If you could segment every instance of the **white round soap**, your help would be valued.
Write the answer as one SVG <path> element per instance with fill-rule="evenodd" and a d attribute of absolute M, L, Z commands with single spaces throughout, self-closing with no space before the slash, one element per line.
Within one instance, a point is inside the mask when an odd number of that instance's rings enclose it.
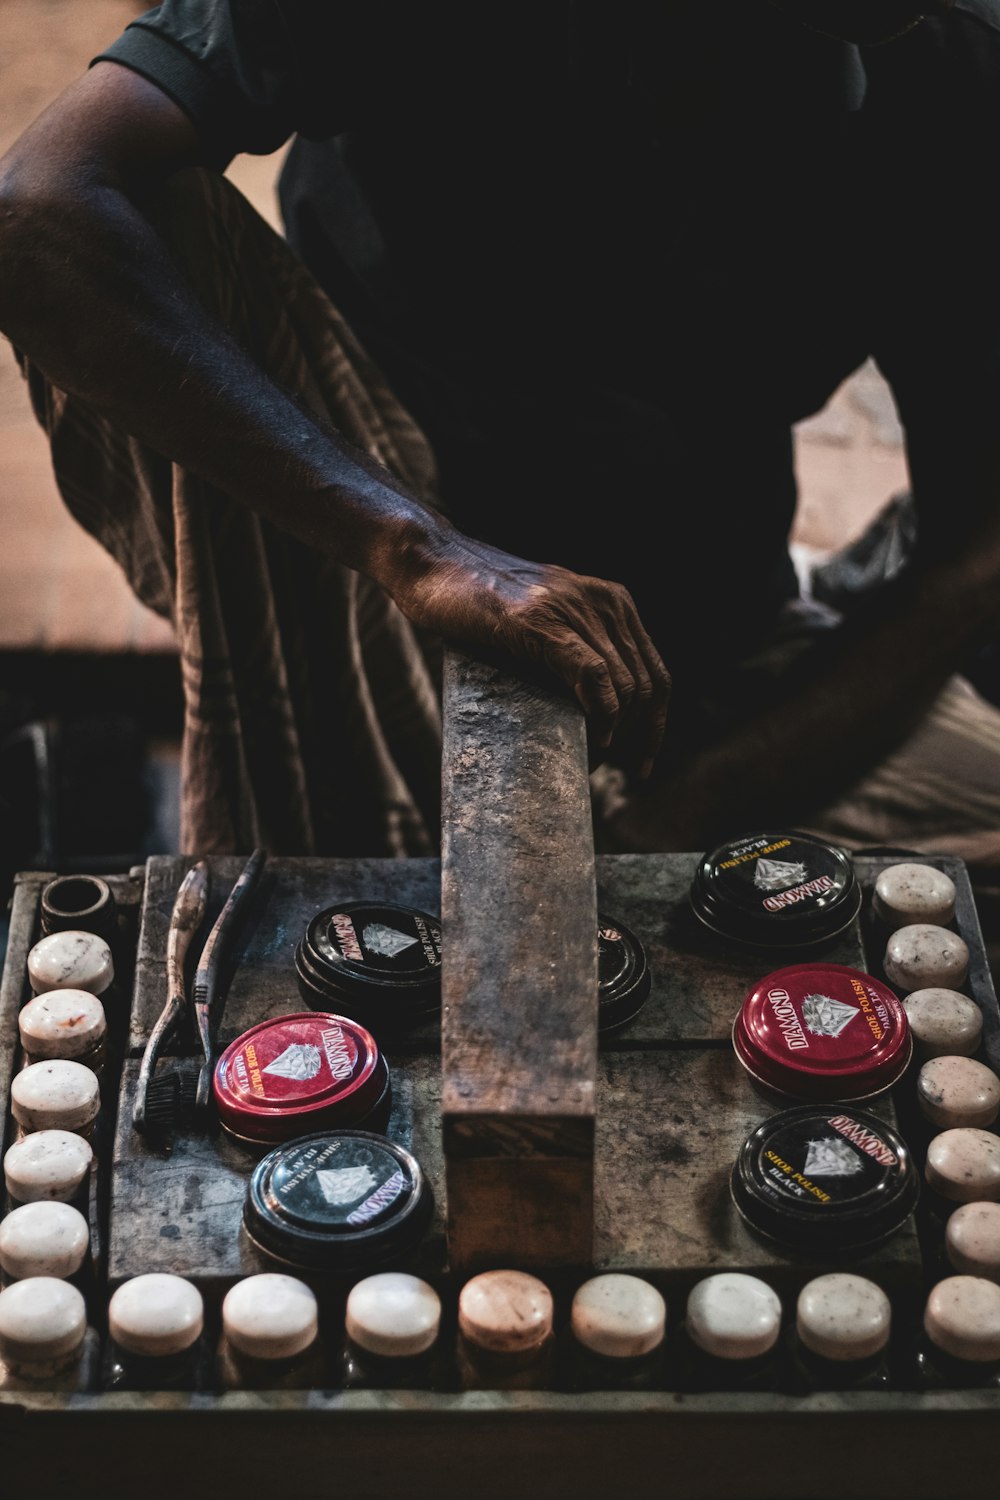
<path fill-rule="evenodd" d="M 107 1020 L 102 1002 L 94 995 L 78 989 L 65 989 L 46 992 L 35 997 L 23 1006 L 17 1018 L 22 1049 L 33 1061 L 56 1058 L 83 1060 L 99 1051 L 105 1042 L 107 1033 Z"/>
<path fill-rule="evenodd" d="M 610 1358 L 633 1358 L 649 1354 L 664 1341 L 667 1305 L 660 1291 L 644 1278 L 622 1273 L 608 1273 L 591 1278 L 577 1289 L 571 1305 L 571 1328 L 576 1339 L 589 1351 Z"/>
<path fill-rule="evenodd" d="M 72 1359 L 82 1345 L 87 1329 L 86 1303 L 79 1290 L 65 1281 L 48 1277 L 35 1277 L 13 1283 L 0 1293 L 0 1354 L 7 1363 L 18 1365 L 53 1365 Z"/>
<path fill-rule="evenodd" d="M 894 927 L 923 923 L 945 926 L 954 919 L 956 894 L 955 884 L 948 875 L 931 865 L 914 862 L 904 862 L 884 868 L 876 878 L 872 899 L 873 913 L 883 924 Z"/>
<path fill-rule="evenodd" d="M 53 1059 L 30 1064 L 16 1073 L 11 1085 L 11 1113 L 25 1132 L 46 1129 L 89 1130 L 100 1110 L 100 1089 L 97 1075 L 89 1067 L 68 1059 Z"/>
<path fill-rule="evenodd" d="M 686 1303 L 686 1329 L 692 1341 L 705 1352 L 726 1359 L 751 1359 L 767 1353 L 778 1340 L 783 1310 L 780 1300 L 772 1288 L 760 1279 L 743 1273 L 723 1272 L 704 1278 L 692 1288 Z"/>
<path fill-rule="evenodd" d="M 129 1352 L 148 1357 L 164 1357 L 181 1353 L 196 1342 L 203 1330 L 204 1310 L 201 1293 L 189 1280 L 170 1273 L 144 1273 L 121 1284 L 111 1296 L 108 1306 L 108 1329 L 111 1337 L 119 1347 Z"/>
<path fill-rule="evenodd" d="M 796 1330 L 803 1345 L 817 1355 L 833 1361 L 851 1361 L 868 1359 L 880 1353 L 888 1343 L 891 1323 L 891 1303 L 882 1288 L 869 1279 L 855 1274 L 838 1272 L 822 1275 L 807 1283 L 799 1293 L 796 1308 Z"/>
<path fill-rule="evenodd" d="M 940 1280 L 932 1289 L 926 1301 L 924 1316 L 924 1327 L 928 1337 L 934 1345 L 953 1358 L 973 1362 L 990 1362 L 1000 1359 L 1000 1286 L 986 1279 L 967 1275 L 957 1275 Z"/>
<path fill-rule="evenodd" d="M 933 1137 L 928 1146 L 925 1163 L 925 1179 L 928 1186 L 947 1200 L 959 1203 L 1000 1200 L 1000 1137 L 991 1132 L 972 1127 L 959 1127 L 946 1130 Z"/>
<path fill-rule="evenodd" d="M 945 1247 L 948 1260 L 956 1272 L 1000 1282 L 1000 1202 L 976 1202 L 963 1203 L 948 1218 L 945 1230 Z"/>
<path fill-rule="evenodd" d="M 39 1200 L 13 1209 L 0 1222 L 0 1267 L 9 1278 L 50 1277 L 63 1278 L 73 1276 L 82 1266 L 89 1244 L 89 1229 L 87 1221 L 78 1209 L 67 1203 Z"/>
<path fill-rule="evenodd" d="M 93 1159 L 93 1151 L 89 1143 L 78 1133 L 52 1129 L 36 1131 L 13 1143 L 3 1157 L 5 1184 L 10 1197 L 17 1203 L 24 1204 L 45 1200 L 69 1202 L 81 1188 L 89 1172 Z"/>
<path fill-rule="evenodd" d="M 903 998 L 902 1003 L 906 1013 L 917 1057 L 921 1060 L 943 1055 L 970 1056 L 978 1049 L 982 1038 L 983 1016 L 979 1006 L 959 991 L 937 987 L 914 990 Z"/>
<path fill-rule="evenodd" d="M 101 995 L 114 980 L 114 966 L 112 952 L 107 942 L 95 934 L 84 931 L 69 930 L 51 934 L 39 940 L 28 953 L 27 970 L 33 994 L 38 995 L 55 989 L 79 989 L 96 996 Z"/>
<path fill-rule="evenodd" d="M 304 1352 L 314 1343 L 318 1333 L 318 1306 L 316 1296 L 306 1284 L 297 1278 L 279 1273 L 262 1273 L 247 1277 L 235 1284 L 225 1296 L 222 1309 L 224 1335 L 236 1351 L 251 1358 L 267 1360 L 290 1359 Z"/>
<path fill-rule="evenodd" d="M 459 1295 L 458 1310 L 459 1330 L 470 1343 L 486 1351 L 502 1354 L 520 1354 L 534 1349 L 545 1343 L 552 1331 L 554 1310 L 552 1294 L 543 1282 L 530 1274 L 514 1270 L 496 1270 L 481 1273 L 465 1283 Z"/>
<path fill-rule="evenodd" d="M 1000 1113 L 1000 1078 L 987 1066 L 969 1057 L 944 1055 L 926 1061 L 919 1070 L 916 1089 L 918 1106 L 925 1117 L 938 1127 L 987 1127 L 995 1121 Z"/>
<path fill-rule="evenodd" d="M 382 1272 L 365 1278 L 353 1286 L 347 1298 L 345 1324 L 348 1337 L 363 1350 L 380 1357 L 412 1357 L 423 1353 L 433 1345 L 438 1335 L 441 1316 L 440 1296 L 429 1283 L 415 1276 L 400 1272 Z"/>
<path fill-rule="evenodd" d="M 964 940 L 950 929 L 932 924 L 918 923 L 900 927 L 890 937 L 886 946 L 883 965 L 886 976 L 894 986 L 907 992 L 931 987 L 958 988 L 964 983 L 968 972 L 969 950 Z"/>

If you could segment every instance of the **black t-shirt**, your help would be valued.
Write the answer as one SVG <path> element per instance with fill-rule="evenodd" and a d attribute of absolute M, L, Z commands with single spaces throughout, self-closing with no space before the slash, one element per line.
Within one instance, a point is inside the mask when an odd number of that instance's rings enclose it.
<path fill-rule="evenodd" d="M 961 522 L 964 465 L 993 414 L 1000 378 L 1000 279 L 995 272 L 995 165 L 1000 117 L 1000 0 L 967 0 L 892 43 L 860 49 L 808 31 L 761 0 L 474 5 L 425 0 L 168 0 L 132 23 L 104 55 L 152 79 L 190 115 L 217 167 L 240 151 L 269 152 L 295 136 L 280 186 L 287 235 L 357 331 L 436 446 L 447 503 L 459 524 L 523 553 L 628 583 L 675 676 L 749 646 L 796 586 L 786 547 L 795 505 L 791 425 L 821 406 L 845 376 L 872 355 L 889 378 L 906 427 L 925 539 Z"/>

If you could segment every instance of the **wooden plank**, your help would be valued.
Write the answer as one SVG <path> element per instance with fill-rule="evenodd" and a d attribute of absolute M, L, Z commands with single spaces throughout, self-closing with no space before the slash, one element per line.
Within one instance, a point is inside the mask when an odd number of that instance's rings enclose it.
<path fill-rule="evenodd" d="M 592 824 L 583 715 L 572 701 L 450 652 L 445 662 L 442 836 L 442 1101 L 450 1263 L 458 1270 L 508 1262 L 536 1267 L 588 1261 L 592 1247 L 594 1118 L 597 1039 L 597 917 Z"/>

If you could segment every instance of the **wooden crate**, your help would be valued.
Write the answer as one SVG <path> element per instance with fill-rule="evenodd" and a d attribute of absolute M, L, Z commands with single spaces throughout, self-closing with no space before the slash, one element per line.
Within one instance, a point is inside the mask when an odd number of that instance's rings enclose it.
<path fill-rule="evenodd" d="M 730 1049 L 731 1022 L 747 990 L 773 964 L 715 938 L 690 918 L 686 894 L 698 854 L 594 857 L 581 814 L 582 727 L 572 706 L 460 659 L 450 662 L 447 686 L 446 828 L 442 860 L 269 860 L 228 995 L 221 1042 L 265 1018 L 301 1008 L 291 954 L 310 916 L 334 901 L 363 895 L 410 903 L 446 918 L 446 1004 L 466 1005 L 460 974 L 468 959 L 471 1015 L 482 1000 L 509 1008 L 479 1058 L 527 1034 L 541 990 L 535 971 L 556 933 L 563 970 L 583 990 L 593 974 L 593 912 L 616 914 L 645 944 L 654 982 L 644 1010 L 621 1034 L 565 1051 L 553 1109 L 545 1115 L 543 1049 L 533 1046 L 523 1096 L 505 1101 L 479 1063 L 472 1069 L 476 1150 L 454 1145 L 443 1122 L 464 1115 L 453 1094 L 467 1045 L 447 1018 L 444 1069 L 437 1024 L 427 1021 L 389 1055 L 395 1093 L 389 1133 L 415 1151 L 433 1182 L 436 1217 L 409 1267 L 435 1281 L 452 1308 L 467 1265 L 449 1256 L 449 1172 L 486 1157 L 505 1111 L 521 1120 L 503 1192 L 508 1206 L 571 1173 L 584 1200 L 574 1244 L 592 1211 L 591 1253 L 567 1252 L 545 1271 L 563 1314 L 575 1284 L 596 1269 L 635 1270 L 663 1288 L 675 1326 L 691 1283 L 715 1269 L 741 1269 L 766 1277 L 790 1306 L 798 1286 L 825 1267 L 783 1257 L 749 1235 L 728 1200 L 728 1171 L 744 1135 L 775 1107 L 757 1097 Z M 933 1499 L 977 1493 L 990 1482 L 1000 1391 L 762 1394 L 494 1392 L 438 1393 L 314 1391 L 300 1393 L 0 1395 L 0 1470 L 7 1482 L 51 1494 L 84 1476 L 87 1494 L 207 1496 L 226 1484 L 280 1485 L 286 1493 L 467 1497 L 661 1495 L 824 1499 L 848 1492 Z M 117 1022 L 118 1111 L 107 1110 L 99 1147 L 108 1200 L 95 1203 L 95 1243 L 108 1289 L 140 1271 L 169 1270 L 192 1277 L 203 1290 L 211 1322 L 233 1280 L 269 1266 L 240 1229 L 243 1194 L 254 1159 L 228 1137 L 180 1135 L 170 1154 L 149 1149 L 129 1125 L 139 1054 L 163 999 L 166 923 L 188 859 L 158 858 L 114 881 L 122 914 L 124 1010 Z M 17 1058 L 16 1021 L 45 872 L 24 872 L 16 885 L 0 1000 L 0 1091 L 7 1097 Z M 1000 1071 L 1000 1019 L 968 878 L 960 860 L 934 858 L 958 886 L 957 926 L 973 952 L 967 988 L 986 1016 L 983 1057 Z M 917 1231 L 910 1225 L 855 1266 L 891 1291 L 898 1316 L 913 1317 L 924 1291 Z M 880 973 L 881 956 L 866 904 L 858 923 L 823 955 Z M 877 1107 L 884 1118 L 911 1123 L 909 1076 Z M 212 858 L 213 899 L 218 905 L 244 861 Z M 866 897 L 886 856 L 854 859 Z M 578 994 L 543 1037 L 547 1046 L 569 1022 Z M 483 776 L 471 775 L 470 764 L 488 753 L 495 757 Z M 472 902 L 451 926 L 459 891 Z M 344 1289 L 318 1283 L 332 1301 Z"/>

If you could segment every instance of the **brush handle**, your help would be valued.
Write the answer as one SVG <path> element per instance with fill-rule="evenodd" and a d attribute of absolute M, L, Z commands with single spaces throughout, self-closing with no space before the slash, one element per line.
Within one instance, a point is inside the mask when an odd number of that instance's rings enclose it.
<path fill-rule="evenodd" d="M 208 1109 L 214 1054 L 213 1021 L 217 1030 L 217 1019 L 213 1014 L 218 993 L 221 969 L 241 917 L 241 911 L 254 889 L 267 856 L 265 849 L 259 848 L 253 852 L 233 887 L 203 947 L 194 979 L 193 990 L 195 1018 L 203 1056 L 196 1094 L 196 1109 L 200 1114 Z"/>
<path fill-rule="evenodd" d="M 184 963 L 192 938 L 204 919 L 208 890 L 208 868 L 205 860 L 199 860 L 188 870 L 178 890 L 172 911 L 168 934 L 166 957 L 167 999 L 151 1031 L 143 1053 L 133 1111 L 133 1123 L 137 1129 L 144 1130 L 147 1119 L 147 1096 L 157 1060 L 164 1045 L 174 1032 L 186 1008 L 186 988 L 184 974 Z"/>

